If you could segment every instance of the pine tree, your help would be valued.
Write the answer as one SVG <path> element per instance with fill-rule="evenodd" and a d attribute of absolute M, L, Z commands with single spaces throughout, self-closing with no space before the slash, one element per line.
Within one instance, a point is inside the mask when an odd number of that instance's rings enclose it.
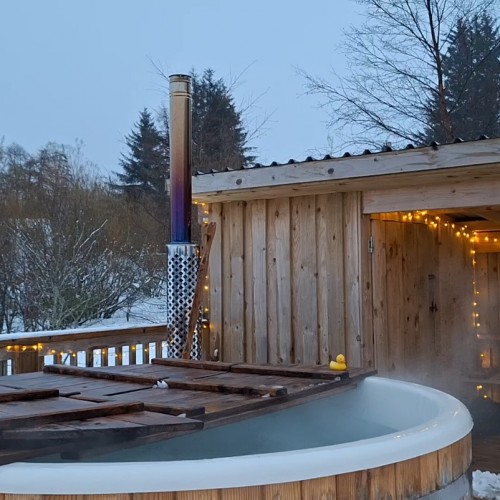
<path fill-rule="evenodd" d="M 491 16 L 484 14 L 476 16 L 470 21 L 463 19 L 459 20 L 452 36 L 447 54 L 443 57 L 443 69 L 445 80 L 447 112 L 452 125 L 453 136 L 468 140 L 474 139 L 483 134 L 493 137 L 500 136 L 500 36 Z M 429 103 L 429 125 L 425 133 L 426 141 L 435 140 L 445 142 L 444 126 L 435 100 Z"/>
<path fill-rule="evenodd" d="M 246 145 L 247 139 L 247 133 L 244 127 L 241 112 L 237 110 L 230 90 L 222 79 L 215 79 L 213 69 L 207 69 L 200 75 L 193 73 L 193 116 L 192 120 L 193 142 L 193 170 L 208 172 L 212 169 L 222 170 L 228 168 L 238 168 L 253 161 L 254 157 L 249 154 L 250 148 Z"/>
<path fill-rule="evenodd" d="M 169 150 L 168 135 L 162 135 L 157 128 L 149 111 L 145 108 L 140 114 L 139 120 L 135 125 L 135 129 L 126 138 L 126 144 L 129 149 L 128 155 L 123 155 L 120 164 L 124 173 L 116 173 L 120 184 L 113 184 L 114 187 L 122 190 L 131 198 L 136 200 L 144 196 L 149 196 L 156 202 L 161 203 L 165 200 L 166 185 L 169 169 Z"/>

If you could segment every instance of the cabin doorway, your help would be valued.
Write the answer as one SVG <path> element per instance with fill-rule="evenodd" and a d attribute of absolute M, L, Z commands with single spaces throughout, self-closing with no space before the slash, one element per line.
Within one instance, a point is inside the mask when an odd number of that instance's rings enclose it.
<path fill-rule="evenodd" d="M 480 317 L 493 307 L 491 295 L 481 294 L 482 282 L 497 279 L 495 300 L 498 301 L 498 268 L 490 264 L 482 265 L 485 257 L 478 253 L 480 233 L 467 223 L 438 212 L 417 211 L 405 213 L 371 214 L 373 322 L 375 365 L 380 374 L 430 385 L 458 395 L 463 394 L 463 377 L 472 376 L 480 369 L 483 358 L 479 337 L 482 331 Z M 497 317 L 499 308 L 495 307 Z"/>

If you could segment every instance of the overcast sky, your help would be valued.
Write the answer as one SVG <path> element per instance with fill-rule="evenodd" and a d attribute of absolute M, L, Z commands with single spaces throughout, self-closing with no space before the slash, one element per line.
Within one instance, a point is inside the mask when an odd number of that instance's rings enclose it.
<path fill-rule="evenodd" d="M 154 110 L 168 100 L 168 87 L 155 68 L 160 67 L 165 74 L 189 72 L 193 68 L 199 71 L 209 67 L 228 82 L 243 73 L 234 92 L 237 105 L 244 106 L 257 99 L 248 118 L 249 129 L 269 116 L 261 136 L 252 142 L 260 162 L 285 161 L 292 157 L 300 159 L 327 145 L 326 112 L 318 107 L 318 98 L 304 95 L 303 81 L 296 71 L 296 66 L 314 74 L 327 75 L 331 66 L 342 72 L 345 67 L 344 57 L 336 50 L 342 39 L 342 30 L 357 21 L 360 7 L 352 0 L 254 0 L 247 2 L 235 0 L 19 0 L 0 0 L 0 136 L 6 144 L 16 142 L 32 153 L 50 141 L 73 145 L 76 139 L 83 141 L 85 154 L 104 173 L 119 169 L 118 162 L 121 152 L 125 152 L 124 140 L 144 106 Z"/>

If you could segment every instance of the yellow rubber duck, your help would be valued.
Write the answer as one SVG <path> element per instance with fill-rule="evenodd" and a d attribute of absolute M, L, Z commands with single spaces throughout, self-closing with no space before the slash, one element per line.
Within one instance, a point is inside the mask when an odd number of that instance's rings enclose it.
<path fill-rule="evenodd" d="M 339 354 L 336 358 L 336 360 L 335 361 L 331 361 L 329 365 L 330 369 L 336 371 L 346 371 L 347 367 L 345 357 L 343 354 Z"/>

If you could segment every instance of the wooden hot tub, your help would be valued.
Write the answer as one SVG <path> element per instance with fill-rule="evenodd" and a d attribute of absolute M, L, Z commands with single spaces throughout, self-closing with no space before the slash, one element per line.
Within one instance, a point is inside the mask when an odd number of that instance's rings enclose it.
<path fill-rule="evenodd" d="M 471 460 L 471 438 L 472 420 L 466 408 L 455 398 L 431 388 L 377 377 L 370 377 L 360 382 L 355 389 L 254 418 L 134 448 L 121 450 L 87 461 L 67 462 L 40 458 L 36 463 L 16 463 L 0 467 L 0 499 L 47 498 L 111 499 L 224 499 L 313 498 L 344 499 L 419 498 L 440 490 L 454 500 L 472 497 L 467 473 Z"/>

